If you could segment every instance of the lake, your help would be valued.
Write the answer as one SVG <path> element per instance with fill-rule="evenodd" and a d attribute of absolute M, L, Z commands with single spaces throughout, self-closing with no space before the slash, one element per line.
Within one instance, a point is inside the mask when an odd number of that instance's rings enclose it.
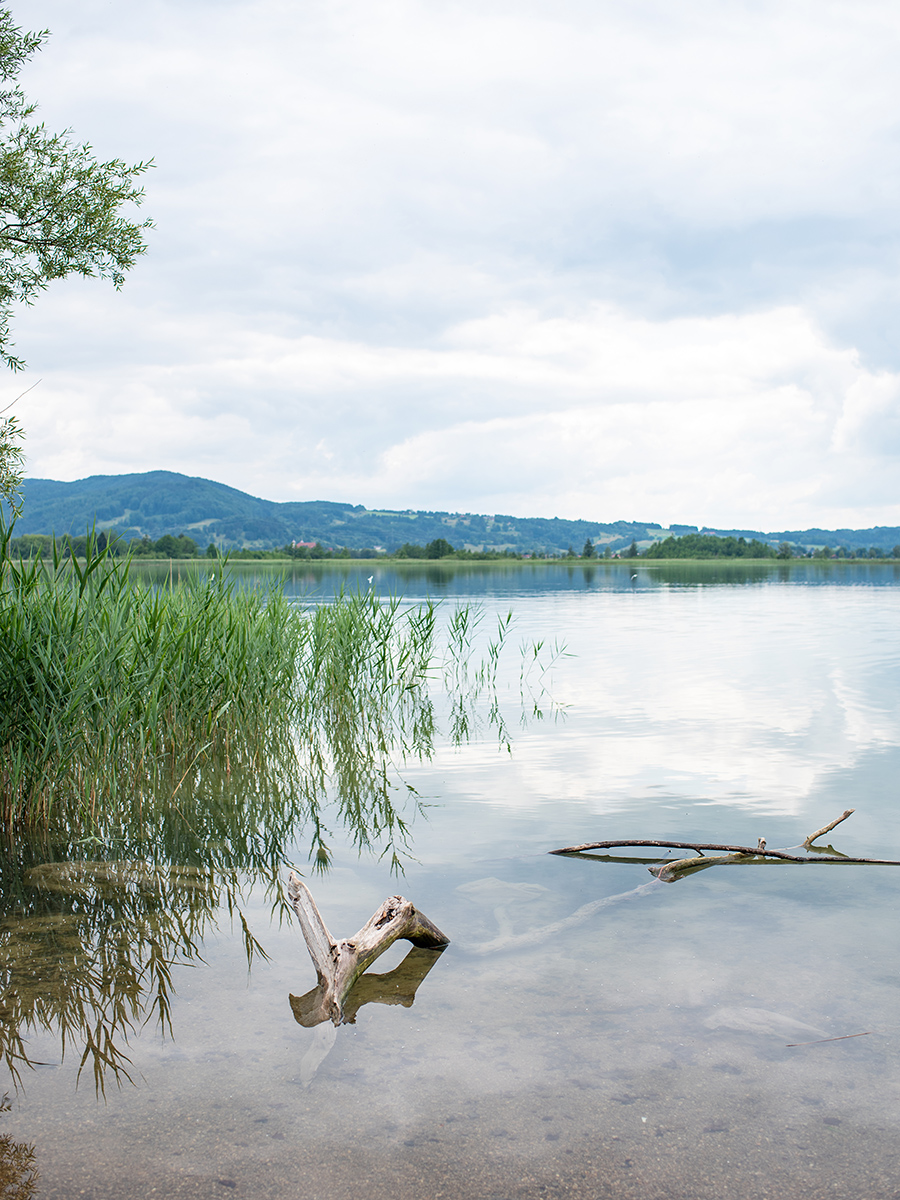
<path fill-rule="evenodd" d="M 467 600 L 481 605 L 481 623 L 470 632 L 472 672 L 512 610 L 496 676 L 461 712 L 435 672 L 435 730 L 423 759 L 403 761 L 387 746 L 379 810 L 357 812 L 335 795 L 312 822 L 267 832 L 265 808 L 246 808 L 256 827 L 231 816 L 253 781 L 223 780 L 204 829 L 168 840 L 165 858 L 117 856 L 115 845 L 16 845 L 2 864 L 4 988 L 0 1009 L 11 1106 L 0 1118 L 0 1195 L 98 1200 L 154 1197 L 337 1200 L 609 1198 L 897 1197 L 900 1193 L 900 921 L 900 872 L 893 866 L 755 860 L 714 866 L 668 884 L 647 865 L 691 853 L 637 848 L 563 858 L 548 851 L 582 842 L 633 838 L 791 848 L 850 808 L 856 813 L 821 840 L 847 856 L 900 860 L 900 565 L 806 563 L 373 565 L 296 565 L 285 586 L 298 603 L 324 603 L 342 587 L 440 600 L 443 623 Z M 404 894 L 451 939 L 440 955 L 396 943 L 371 971 L 381 976 L 351 1025 L 299 1025 L 290 1002 L 317 982 L 300 930 L 271 885 L 300 869 L 332 934 L 349 938 L 390 894 Z M 239 563 L 233 570 L 250 586 L 272 580 L 274 568 Z M 387 826 L 386 814 L 408 820 L 407 843 Z M 327 844 L 328 865 L 309 862 L 312 843 Z M 391 870 L 390 838 L 402 868 Z"/>

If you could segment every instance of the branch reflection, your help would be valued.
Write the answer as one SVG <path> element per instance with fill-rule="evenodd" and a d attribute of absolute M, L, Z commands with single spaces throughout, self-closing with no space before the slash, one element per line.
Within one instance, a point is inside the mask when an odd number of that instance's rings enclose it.
<path fill-rule="evenodd" d="M 445 948 L 431 949 L 413 947 L 399 966 L 386 974 L 365 973 L 357 980 L 343 1004 L 343 1023 L 354 1023 L 360 1008 L 369 1003 L 400 1005 L 409 1009 L 413 1004 L 417 990 L 443 953 Z M 331 1020 L 330 1003 L 326 1003 L 326 985 L 322 983 L 301 997 L 290 996 L 289 1001 L 295 1020 L 302 1026 L 310 1028 Z"/>

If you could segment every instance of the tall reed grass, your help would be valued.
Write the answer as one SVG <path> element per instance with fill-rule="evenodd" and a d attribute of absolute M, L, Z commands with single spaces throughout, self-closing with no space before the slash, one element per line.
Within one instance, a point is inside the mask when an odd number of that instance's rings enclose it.
<path fill-rule="evenodd" d="M 50 559 L 19 562 L 7 556 L 8 531 L 0 543 L 0 819 L 7 828 L 47 826 L 56 819 L 91 822 L 118 812 L 129 814 L 162 791 L 174 798 L 194 784 L 198 767 L 215 759 L 224 770 L 272 772 L 274 760 L 286 768 L 274 788 L 297 789 L 301 764 L 308 793 L 310 780 L 336 774 L 337 791 L 360 802 L 360 784 L 376 770 L 399 727 L 411 730 L 403 749 L 426 745 L 433 722 L 423 698 L 433 652 L 434 610 L 429 604 L 407 612 L 396 601 L 382 604 L 372 595 L 347 596 L 307 612 L 290 603 L 277 587 L 262 594 L 239 588 L 220 570 L 167 589 L 133 582 L 128 564 L 90 546 L 82 563 L 55 550 Z"/>
<path fill-rule="evenodd" d="M 333 826 L 342 826 L 357 845 L 389 856 L 395 869 L 408 849 L 409 788 L 403 783 L 402 762 L 430 757 L 436 737 L 435 695 L 441 693 L 451 742 L 467 742 L 483 719 L 494 728 L 503 746 L 510 738 L 496 689 L 499 659 L 512 629 L 512 614 L 499 618 L 494 637 L 479 629 L 484 613 L 462 604 L 442 623 L 430 602 L 411 607 L 367 592 L 304 608 L 290 603 L 277 587 L 259 593 L 241 588 L 215 563 L 213 573 L 163 587 L 136 581 L 127 564 L 89 546 L 85 561 L 61 555 L 23 562 L 8 557 L 9 533 L 0 531 L 0 1055 L 15 1082 L 29 1062 L 26 1033 L 42 1028 L 78 1045 L 99 1093 L 108 1074 L 120 1082 L 129 1078 L 128 1037 L 137 1024 L 154 1014 L 163 1030 L 169 1025 L 173 967 L 196 959 L 202 937 L 223 912 L 240 921 L 248 962 L 262 952 L 241 911 L 249 886 L 266 888 L 275 911 L 282 906 L 283 865 L 303 828 L 315 868 L 328 867 Z M 540 645 L 522 647 L 522 672 L 540 652 Z M 527 691 L 524 672 L 518 684 L 523 702 Z"/>

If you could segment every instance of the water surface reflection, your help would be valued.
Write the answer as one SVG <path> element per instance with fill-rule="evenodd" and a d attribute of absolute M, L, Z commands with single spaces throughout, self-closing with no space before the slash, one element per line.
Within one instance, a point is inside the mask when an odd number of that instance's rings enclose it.
<path fill-rule="evenodd" d="M 798 1198 L 891 1196 L 896 1189 L 900 1099 L 898 873 L 861 866 L 702 871 L 682 886 L 660 884 L 641 863 L 576 861 L 545 853 L 564 844 L 629 836 L 788 846 L 850 806 L 858 810 L 834 844 L 849 853 L 899 858 L 900 591 L 885 574 L 782 583 L 770 575 L 747 586 L 696 579 L 601 588 L 600 566 L 589 586 L 579 567 L 570 586 L 519 594 L 517 637 L 561 636 L 575 655 L 559 665 L 552 691 L 568 705 L 566 721 L 515 728 L 511 754 L 495 735 L 452 745 L 446 701 L 435 695 L 430 753 L 408 762 L 386 797 L 404 819 L 412 814 L 402 890 L 453 939 L 436 966 L 387 956 L 353 1025 L 309 1028 L 297 1021 L 287 996 L 303 997 L 317 982 L 296 924 L 280 921 L 279 864 L 305 865 L 317 833 L 303 798 L 255 781 L 250 762 L 229 778 L 188 779 L 173 803 L 143 812 L 147 828 L 112 830 L 104 846 L 16 847 L 4 877 L 7 915 L 75 919 L 101 979 L 100 932 L 115 945 L 116 917 L 144 905 L 145 946 L 157 935 L 158 907 L 179 906 L 189 936 L 205 921 L 197 958 L 172 934 L 169 1006 L 176 1039 L 160 1039 L 152 988 L 127 1046 L 134 1087 L 110 1088 L 99 1108 L 91 1087 L 74 1088 L 81 1050 L 60 1066 L 56 1033 L 30 1028 L 27 1053 L 40 1062 L 2 1125 L 12 1140 L 40 1147 L 41 1193 L 47 1200 L 89 1193 L 94 1200 L 229 1195 L 278 1200 L 298 1193 L 324 1200 L 518 1197 Z M 329 863 L 309 882 L 332 930 L 356 930 L 398 886 L 378 828 L 366 826 L 373 853 L 363 850 L 345 815 L 378 810 L 362 788 L 358 806 L 319 809 Z M 495 687 L 517 712 L 519 659 Z M 265 950 L 249 972 L 241 917 Z M 55 863 L 74 872 L 72 893 L 53 890 Z M 470 732 L 489 719 L 488 697 L 472 713 Z M 50 940 L 50 962 L 71 962 Z"/>
<path fill-rule="evenodd" d="M 248 586 L 265 587 L 283 579 L 287 595 L 312 603 L 338 595 L 372 592 L 383 597 L 402 596 L 406 600 L 461 598 L 469 600 L 524 597 L 581 591 L 629 592 L 636 589 L 730 587 L 755 587 L 766 585 L 893 587 L 900 583 L 900 562 L 877 563 L 815 560 L 705 560 L 520 561 L 475 563 L 446 559 L 431 563 L 371 560 L 362 564 L 340 562 L 234 562 L 228 570 Z M 163 586 L 170 581 L 170 564 L 137 562 L 132 569 L 138 576 Z M 172 579 L 184 579 L 219 569 L 203 560 L 174 560 Z"/>

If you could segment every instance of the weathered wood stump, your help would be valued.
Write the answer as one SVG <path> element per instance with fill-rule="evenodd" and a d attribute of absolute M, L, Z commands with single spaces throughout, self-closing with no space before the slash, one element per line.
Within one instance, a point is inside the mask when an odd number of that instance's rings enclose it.
<path fill-rule="evenodd" d="M 442 950 L 450 940 L 409 901 L 400 896 L 389 897 L 363 927 L 350 939 L 336 941 L 327 929 L 308 888 L 292 870 L 288 878 L 288 897 L 298 917 L 318 978 L 317 988 L 302 997 L 289 997 L 298 1023 L 308 1027 L 330 1019 L 334 1025 L 353 1022 L 361 1004 L 371 1001 L 394 1003 L 411 1003 L 416 989 L 436 959 L 430 955 L 410 964 L 403 977 L 403 993 L 399 992 L 391 978 L 406 967 L 407 961 L 389 975 L 373 977 L 372 987 L 351 998 L 350 993 L 367 968 L 398 939 L 409 940 L 415 947 L 432 951 Z"/>

